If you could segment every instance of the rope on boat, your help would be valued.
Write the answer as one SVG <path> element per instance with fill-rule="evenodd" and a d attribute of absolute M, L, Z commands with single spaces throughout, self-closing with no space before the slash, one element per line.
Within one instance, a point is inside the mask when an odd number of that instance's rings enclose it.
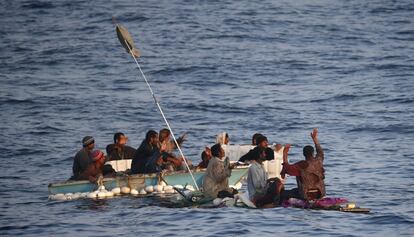
<path fill-rule="evenodd" d="M 148 87 L 156 105 L 161 114 L 162 117 L 170 132 L 176 146 L 180 154 L 181 155 L 194 183 L 197 190 L 199 190 L 199 188 L 190 168 L 184 155 L 179 144 L 163 111 L 160 105 L 160 104 L 156 98 L 151 86 L 148 81 L 144 73 L 141 68 L 141 67 L 136 58 L 136 55 L 134 54 L 137 50 L 133 48 L 123 35 L 121 32 L 122 39 L 123 37 L 124 42 L 121 41 L 121 43 L 124 47 L 126 46 L 134 60 L 140 72 Z M 131 40 L 132 39 L 129 34 L 127 38 Z M 117 23 L 116 26 L 118 28 L 120 27 Z M 124 27 L 123 27 L 127 33 L 128 32 Z"/>

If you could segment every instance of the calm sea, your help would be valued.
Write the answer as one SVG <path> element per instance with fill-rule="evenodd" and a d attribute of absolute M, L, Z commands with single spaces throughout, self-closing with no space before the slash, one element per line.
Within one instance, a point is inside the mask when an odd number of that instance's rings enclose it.
<path fill-rule="evenodd" d="M 414 2 L 409 0 L 293 1 L 196 1 L 163 0 L 159 1 L 128 0 L 112 1 L 20 1 L 2 0 L 0 8 L 0 235 L 39 236 L 314 236 L 414 236 Z M 81 146 L 80 140 L 86 135 L 94 135 L 98 149 L 103 149 L 110 143 L 114 132 L 121 131 L 127 134 L 131 146 L 138 147 L 147 130 L 164 128 L 164 124 L 132 60 L 118 42 L 111 19 L 113 15 L 129 29 L 142 53 L 140 62 L 176 133 L 188 132 L 188 139 L 183 148 L 185 154 L 196 163 L 204 146 L 212 144 L 220 131 L 227 131 L 233 144 L 249 143 L 252 134 L 258 132 L 265 134 L 271 143 L 293 143 L 290 161 L 302 160 L 301 147 L 311 143 L 309 134 L 314 126 L 319 128 L 321 142 L 326 152 L 326 179 L 328 196 L 345 197 L 371 209 L 373 213 L 366 215 L 284 208 L 261 210 L 230 208 L 208 209 L 163 207 L 157 199 L 120 198 L 104 201 L 81 200 L 63 203 L 48 201 L 48 183 L 67 179 L 70 175 L 73 156 Z M 294 178 L 289 178 L 288 187 L 294 187 Z"/>

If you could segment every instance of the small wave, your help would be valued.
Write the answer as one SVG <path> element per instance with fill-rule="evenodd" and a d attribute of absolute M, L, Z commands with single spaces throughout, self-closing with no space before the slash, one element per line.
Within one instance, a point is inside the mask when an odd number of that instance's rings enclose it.
<path fill-rule="evenodd" d="M 371 223 L 382 224 L 394 224 L 392 225 L 399 224 L 414 224 L 414 221 L 413 221 L 406 217 L 401 215 L 393 214 L 385 214 L 387 215 L 375 216 L 369 219 L 370 224 Z"/>
<path fill-rule="evenodd" d="M 141 15 L 137 15 L 139 14 L 135 12 L 133 13 L 128 13 L 124 14 L 118 18 L 116 19 L 119 20 L 121 22 L 143 22 L 149 20 L 150 18 Z"/>
<path fill-rule="evenodd" d="M 24 179 L 22 177 L 18 176 L 0 176 L 0 179 L 3 180 L 8 180 L 6 179 L 13 180 L 19 180 Z"/>
<path fill-rule="evenodd" d="M 395 104 L 393 103 L 402 104 L 409 104 L 414 103 L 414 98 L 395 98 L 391 99 L 387 99 L 379 101 L 379 102 L 384 103 L 391 103 Z"/>
<path fill-rule="evenodd" d="M 375 94 L 364 95 L 344 94 L 339 94 L 341 95 L 336 95 L 331 97 L 318 99 L 310 100 L 310 102 L 315 103 L 325 102 L 330 101 L 345 101 L 354 100 L 361 97 L 367 97 L 375 95 Z"/>
<path fill-rule="evenodd" d="M 34 1 L 30 3 L 22 5 L 22 8 L 31 9 L 51 9 L 55 7 L 51 2 L 39 1 Z"/>
<path fill-rule="evenodd" d="M 194 66 L 184 66 L 186 67 L 181 67 L 167 68 L 158 70 L 154 70 L 150 72 L 151 74 L 170 75 L 177 72 L 181 73 L 185 73 L 199 71 L 205 70 L 209 71 L 213 71 L 216 70 L 216 67 L 212 67 Z"/>
<path fill-rule="evenodd" d="M 31 105 L 35 104 L 37 103 L 33 100 L 28 98 L 23 99 L 13 98 L 7 98 L 5 99 L 1 102 L 5 104 L 16 105 L 22 104 Z"/>
<path fill-rule="evenodd" d="M 384 133 L 393 132 L 403 134 L 412 134 L 414 131 L 414 126 L 412 126 L 404 124 L 392 124 L 394 125 L 389 125 L 384 127 L 376 126 L 368 126 L 370 125 L 358 127 L 350 129 L 347 131 L 348 133 L 361 132 L 367 132 Z"/>

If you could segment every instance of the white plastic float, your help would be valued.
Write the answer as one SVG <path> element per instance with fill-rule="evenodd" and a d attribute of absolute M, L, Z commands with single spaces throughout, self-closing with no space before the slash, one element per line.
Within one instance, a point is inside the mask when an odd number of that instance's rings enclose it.
<path fill-rule="evenodd" d="M 136 196 L 140 195 L 142 196 L 150 194 L 172 194 L 177 193 L 175 189 L 183 189 L 186 194 L 190 194 L 195 191 L 194 187 L 192 185 L 188 185 L 185 187 L 181 185 L 176 185 L 174 186 L 168 185 L 163 181 L 156 185 L 149 185 L 139 190 L 139 191 L 126 186 L 113 188 L 112 190 L 108 191 L 103 185 L 99 186 L 96 190 L 92 192 L 76 193 L 68 193 L 64 194 L 60 193 L 54 195 L 50 195 L 49 198 L 50 200 L 59 201 L 63 201 L 83 199 L 87 198 L 92 199 L 104 199 L 109 198 L 120 195 L 129 195 Z"/>

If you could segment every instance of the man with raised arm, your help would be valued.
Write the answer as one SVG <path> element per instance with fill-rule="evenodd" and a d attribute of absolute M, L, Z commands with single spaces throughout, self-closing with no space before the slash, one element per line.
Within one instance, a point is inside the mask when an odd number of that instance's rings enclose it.
<path fill-rule="evenodd" d="M 288 152 L 290 147 L 290 143 L 285 146 L 283 160 L 283 168 L 281 174 L 282 178 L 284 178 L 286 174 L 293 176 L 296 176 L 298 187 L 298 193 L 300 198 L 304 200 L 312 200 L 319 199 L 325 196 L 324 171 L 323 165 L 324 157 L 324 153 L 319 143 L 318 136 L 318 130 L 315 128 L 311 134 L 316 150 L 316 156 L 314 153 L 314 148 L 308 145 L 303 148 L 303 155 L 305 156 L 305 160 L 300 161 L 294 164 L 289 164 L 288 159 Z"/>

